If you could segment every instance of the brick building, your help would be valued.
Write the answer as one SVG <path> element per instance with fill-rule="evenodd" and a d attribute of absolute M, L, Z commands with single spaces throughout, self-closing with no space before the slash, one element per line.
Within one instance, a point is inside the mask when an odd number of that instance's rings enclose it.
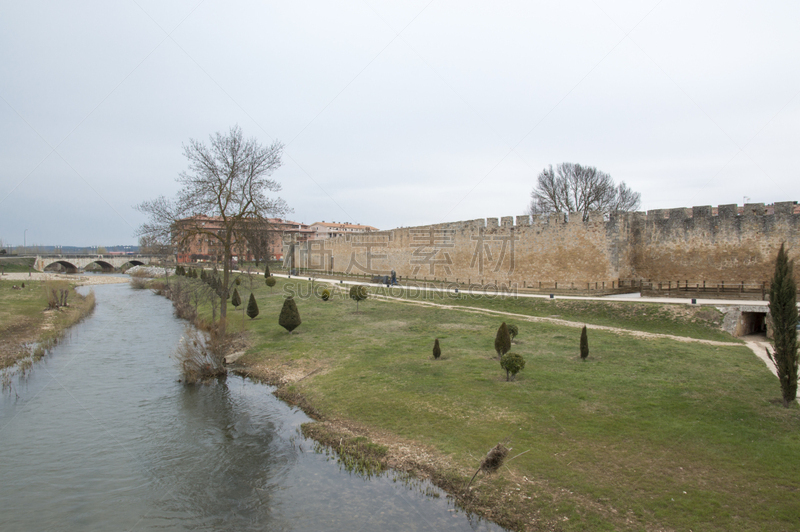
<path fill-rule="evenodd" d="M 340 223 L 334 222 L 330 223 L 322 221 L 314 223 L 309 226 L 314 232 L 313 238 L 309 240 L 322 240 L 332 238 L 341 235 L 359 233 L 374 232 L 379 230 L 373 226 L 347 223 Z"/>
<path fill-rule="evenodd" d="M 260 260 L 283 260 L 282 240 L 285 235 L 295 235 L 298 242 L 306 241 L 314 235 L 314 231 L 306 224 L 279 218 L 267 218 L 246 222 L 240 234 L 233 234 L 233 256 L 239 261 L 253 261 L 257 252 Z M 173 231 L 173 242 L 175 246 L 177 262 L 182 263 L 222 260 L 224 254 L 221 243 L 207 232 L 221 234 L 224 228 L 221 217 L 196 216 L 178 221 Z"/>

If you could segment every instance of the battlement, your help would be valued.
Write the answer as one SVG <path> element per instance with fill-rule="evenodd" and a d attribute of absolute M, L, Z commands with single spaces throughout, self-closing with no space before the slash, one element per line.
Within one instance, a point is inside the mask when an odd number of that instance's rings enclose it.
<path fill-rule="evenodd" d="M 689 208 L 657 209 L 644 212 L 635 212 L 614 214 L 609 216 L 602 213 L 590 213 L 587 221 L 583 222 L 581 213 L 555 213 L 536 215 L 520 215 L 452 222 L 415 227 L 414 229 L 433 227 L 458 231 L 536 228 L 536 226 L 548 226 L 556 224 L 588 224 L 615 223 L 619 220 L 626 220 L 630 222 L 649 222 L 669 220 L 673 223 L 688 220 L 697 220 L 710 219 L 719 221 L 758 217 L 782 217 L 800 215 L 800 206 L 795 200 L 767 205 L 763 203 L 748 203 L 741 207 L 736 204 L 729 204 L 716 206 L 696 206 Z"/>
<path fill-rule="evenodd" d="M 485 283 L 516 283 L 523 286 L 540 286 L 544 283 L 613 284 L 621 279 L 646 279 L 671 283 L 686 279 L 762 283 L 770 278 L 777 249 L 785 242 L 791 257 L 800 252 L 800 206 L 795 202 L 780 202 L 770 205 L 759 203 L 697 206 L 613 214 L 591 213 L 585 221 L 580 213 L 507 216 L 398 228 L 378 232 L 345 234 L 329 239 L 292 244 L 287 253 L 296 252 L 296 263 L 312 268 L 385 274 L 394 269 L 402 276 L 423 279 L 438 279 Z"/>
<path fill-rule="evenodd" d="M 736 204 L 727 204 L 714 207 L 707 205 L 688 208 L 656 209 L 643 212 L 633 212 L 608 215 L 601 213 L 590 213 L 587 221 L 583 221 L 581 213 L 553 213 L 537 215 L 522 215 L 451 222 L 386 230 L 362 234 L 358 233 L 338 236 L 331 240 L 362 242 L 384 240 L 393 240 L 398 231 L 440 230 L 465 233 L 485 231 L 539 229 L 561 225 L 596 225 L 605 224 L 613 227 L 620 221 L 639 224 L 659 223 L 677 227 L 688 221 L 698 222 L 705 220 L 716 222 L 757 219 L 779 219 L 800 215 L 800 206 L 795 200 L 767 205 L 760 203 L 748 203 L 741 207 Z M 800 217 L 792 219 L 800 225 Z"/>
<path fill-rule="evenodd" d="M 769 205 L 762 203 L 750 203 L 740 207 L 736 204 L 730 204 L 720 205 L 715 208 L 711 206 L 697 206 L 690 208 L 664 209 L 649 210 L 645 213 L 630 213 L 634 214 L 645 214 L 644 221 L 671 219 L 684 219 L 691 218 L 698 219 L 709 218 L 728 219 L 740 217 L 771 216 L 789 216 L 800 214 L 800 206 L 795 200 L 785 202 L 779 202 Z"/>

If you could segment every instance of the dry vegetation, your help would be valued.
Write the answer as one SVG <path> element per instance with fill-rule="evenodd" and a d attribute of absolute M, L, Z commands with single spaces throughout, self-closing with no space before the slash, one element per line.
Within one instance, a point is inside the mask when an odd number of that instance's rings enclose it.
<path fill-rule="evenodd" d="M 94 293 L 83 296 L 74 291 L 74 287 L 65 282 L 11 281 L 0 281 L 0 369 L 10 367 L 19 362 L 21 371 L 27 369 L 33 361 L 44 356 L 48 349 L 57 343 L 65 330 L 80 321 L 91 312 L 95 304 Z"/>

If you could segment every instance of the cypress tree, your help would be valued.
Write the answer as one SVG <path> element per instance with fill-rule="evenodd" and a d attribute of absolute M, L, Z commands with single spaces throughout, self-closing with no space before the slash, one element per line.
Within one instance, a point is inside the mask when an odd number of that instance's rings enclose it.
<path fill-rule="evenodd" d="M 438 338 L 436 338 L 435 341 L 433 348 L 433 355 L 434 359 L 439 359 L 441 355 L 441 350 Z"/>
<path fill-rule="evenodd" d="M 279 324 L 291 333 L 296 328 L 302 323 L 296 304 L 293 297 L 287 297 L 284 302 L 279 318 Z"/>
<path fill-rule="evenodd" d="M 246 312 L 249 318 L 254 319 L 259 313 L 259 309 L 255 298 L 253 293 L 251 293 L 250 296 Z"/>
<path fill-rule="evenodd" d="M 495 340 L 495 348 L 497 353 L 500 358 L 504 355 L 510 350 L 511 346 L 511 341 L 507 325 L 504 321 L 499 328 Z"/>
<path fill-rule="evenodd" d="M 771 283 L 769 308 L 772 322 L 774 353 L 766 352 L 776 368 L 781 386 L 783 404 L 787 407 L 795 400 L 797 393 L 798 363 L 797 334 L 798 314 L 796 304 L 796 294 L 797 288 L 793 276 L 793 261 L 790 261 L 782 243 L 776 260 L 774 276 Z"/>
<path fill-rule="evenodd" d="M 585 361 L 589 354 L 589 348 L 588 341 L 587 328 L 588 327 L 584 326 L 581 333 L 580 342 L 580 353 L 581 359 Z"/>
<path fill-rule="evenodd" d="M 264 273 L 265 277 L 270 277 L 271 275 L 270 271 L 269 266 L 268 264 L 265 264 L 265 271 Z"/>
<path fill-rule="evenodd" d="M 237 289 L 235 287 L 231 298 L 231 303 L 236 309 L 241 303 L 241 301 L 240 296 Z"/>

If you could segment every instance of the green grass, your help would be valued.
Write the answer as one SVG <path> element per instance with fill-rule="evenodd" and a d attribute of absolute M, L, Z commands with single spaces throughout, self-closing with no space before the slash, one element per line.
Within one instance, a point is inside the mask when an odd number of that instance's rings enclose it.
<path fill-rule="evenodd" d="M 509 384 L 494 355 L 493 338 L 502 318 L 374 299 L 360 302 L 360 313 L 355 314 L 355 302 L 338 295 L 326 303 L 317 298 L 296 298 L 303 323 L 290 335 L 277 324 L 285 287 L 308 294 L 308 282 L 280 279 L 272 294 L 260 280 L 255 291 L 261 312 L 254 321 L 231 311 L 228 330 L 248 329 L 254 343 L 243 361 L 304 375 L 320 370 L 292 386 L 325 418 L 350 420 L 433 448 L 456 464 L 465 483 L 484 455 L 497 442 L 510 437 L 513 455 L 528 450 L 493 477 L 477 476 L 475 496 L 496 505 L 492 517 L 513 529 L 557 523 L 561 530 L 795 530 L 800 517 L 800 407 L 782 408 L 778 381 L 748 348 L 648 339 L 589 330 L 590 356 L 584 363 L 579 357 L 580 329 L 518 321 L 520 333 L 511 349 L 526 358 L 526 368 Z M 676 316 L 659 323 L 637 320 L 594 303 L 583 307 L 561 306 L 553 314 L 589 317 L 596 311 L 602 324 L 674 334 L 695 331 L 700 336 L 713 336 Z M 485 302 L 491 308 L 514 309 L 526 302 Z M 443 359 L 434 362 L 431 352 L 434 338 L 440 338 Z M 249 297 L 244 281 L 239 288 L 243 298 Z"/>
<path fill-rule="evenodd" d="M 29 257 L 18 258 L 0 257 L 0 271 L 7 273 L 11 273 L 28 272 L 35 262 L 35 258 Z"/>
<path fill-rule="evenodd" d="M 13 365 L 18 360 L 30 354 L 30 350 L 25 347 L 26 344 L 37 343 L 36 357 L 43 355 L 46 350 L 56 343 L 66 329 L 78 322 L 91 312 L 94 307 L 94 294 L 85 297 L 80 295 L 66 282 L 19 281 L 0 280 L 0 369 Z M 68 299 L 69 307 L 56 310 L 46 310 L 48 306 L 47 290 L 68 288 L 70 292 Z M 22 288 L 17 291 L 13 286 Z"/>
<path fill-rule="evenodd" d="M 408 299 L 521 314 L 529 316 L 561 319 L 580 323 L 618 327 L 646 332 L 677 335 L 700 339 L 723 341 L 738 341 L 729 334 L 719 329 L 723 316 L 716 308 L 708 306 L 699 307 L 676 304 L 661 304 L 613 301 L 575 300 L 557 298 L 553 299 L 509 296 L 480 296 L 461 293 L 457 295 L 439 292 L 427 292 L 412 288 L 406 291 L 395 288 L 388 294 Z M 378 293 L 388 293 L 384 289 Z"/>

